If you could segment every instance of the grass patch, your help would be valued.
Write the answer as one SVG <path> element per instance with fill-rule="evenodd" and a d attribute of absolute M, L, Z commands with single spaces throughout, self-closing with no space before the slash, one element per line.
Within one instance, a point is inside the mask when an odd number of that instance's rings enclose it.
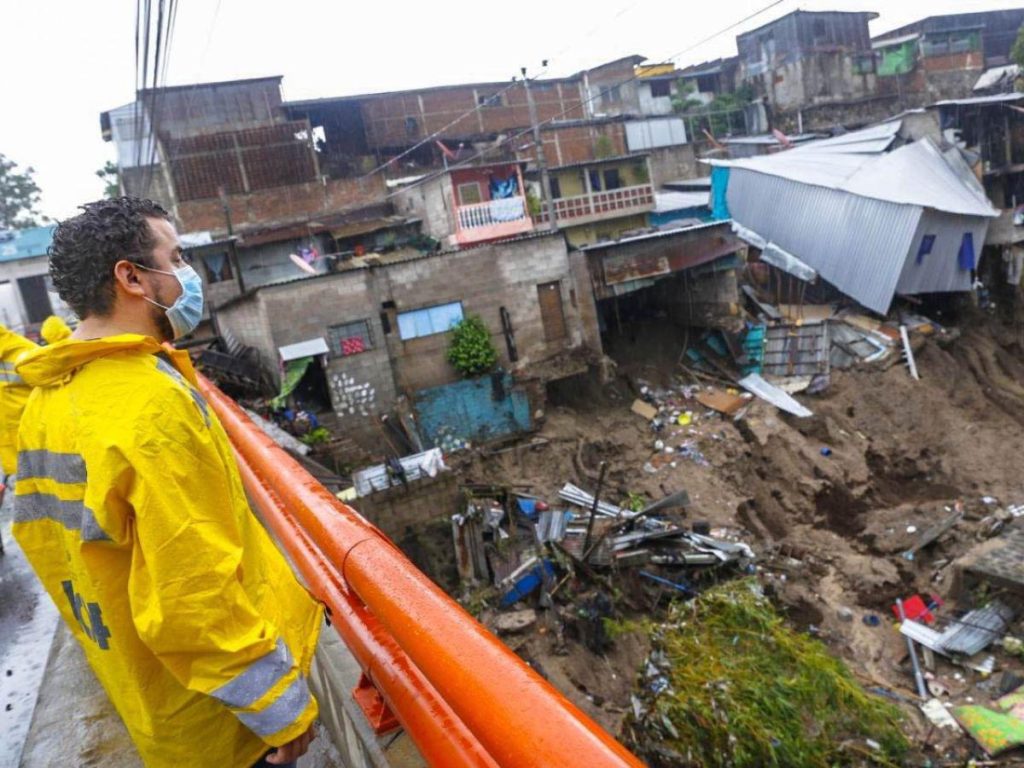
<path fill-rule="evenodd" d="M 898 765 L 909 747 L 900 729 L 901 713 L 890 703 L 864 692 L 842 661 L 831 656 L 822 642 L 789 629 L 753 579 L 743 579 L 712 588 L 695 601 L 673 605 L 665 623 L 649 625 L 655 650 L 641 677 L 645 711 L 629 723 L 635 749 L 650 760 L 652 766 L 764 767 L 775 766 L 815 768 L 858 764 Z M 881 748 L 869 747 L 867 739 L 875 741 Z"/>

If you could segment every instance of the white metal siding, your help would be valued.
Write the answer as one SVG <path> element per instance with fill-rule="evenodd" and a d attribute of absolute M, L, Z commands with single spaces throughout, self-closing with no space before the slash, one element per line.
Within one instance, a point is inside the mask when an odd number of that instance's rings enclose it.
<path fill-rule="evenodd" d="M 866 307 L 880 313 L 887 312 L 905 263 L 923 211 L 919 206 L 890 203 L 734 167 L 730 171 L 727 198 L 730 214 L 734 220 L 784 249 L 817 270 L 821 277 Z"/>
<path fill-rule="evenodd" d="M 630 152 L 635 152 L 664 147 L 682 145 L 687 143 L 687 137 L 684 123 L 681 118 L 673 117 L 669 118 L 657 118 L 645 120 L 630 121 L 625 123 L 627 146 Z"/>
<path fill-rule="evenodd" d="M 898 293 L 910 295 L 933 292 L 967 291 L 971 286 L 971 271 L 959 269 L 958 256 L 964 233 L 972 232 L 976 262 L 979 258 L 990 220 L 978 217 L 958 216 L 925 209 L 922 216 L 896 289 Z M 935 241 L 931 252 L 923 257 L 921 264 L 917 264 L 917 254 L 924 235 L 935 235 Z"/>

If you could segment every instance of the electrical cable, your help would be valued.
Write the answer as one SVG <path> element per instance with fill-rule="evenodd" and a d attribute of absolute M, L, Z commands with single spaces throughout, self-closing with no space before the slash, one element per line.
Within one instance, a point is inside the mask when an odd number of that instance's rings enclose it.
<path fill-rule="evenodd" d="M 532 126 L 508 138 L 444 169 L 427 175 L 413 183 L 385 195 L 385 200 L 429 182 L 453 169 L 467 165 L 489 153 L 497 150 L 511 142 L 520 139 L 532 132 Z M 754 12 L 672 55 L 666 58 L 673 59 L 695 49 L 783 3 L 788 0 L 772 0 L 774 1 Z M 640 75 L 634 75 L 615 84 L 608 86 L 572 107 L 538 124 L 539 127 L 549 124 L 604 95 L 613 89 L 640 79 Z"/>

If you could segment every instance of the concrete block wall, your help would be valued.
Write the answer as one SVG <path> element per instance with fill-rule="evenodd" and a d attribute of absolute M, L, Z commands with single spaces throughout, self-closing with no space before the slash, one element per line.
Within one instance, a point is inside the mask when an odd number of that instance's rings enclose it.
<path fill-rule="evenodd" d="M 433 255 L 405 262 L 265 287 L 219 311 L 219 322 L 243 343 L 258 348 L 276 370 L 279 347 L 319 337 L 328 338 L 328 326 L 366 319 L 369 323 L 373 349 L 347 357 L 331 356 L 325 368 L 334 409 L 343 423 L 372 437 L 366 418 L 392 410 L 397 397 L 460 379 L 446 359 L 451 334 L 443 333 L 403 341 L 398 334 L 398 313 L 461 300 L 465 314 L 480 314 L 491 333 L 502 366 L 512 368 L 502 330 L 500 308 L 504 306 L 511 317 L 521 369 L 567 350 L 586 345 L 601 349 L 592 292 L 582 262 L 573 271 L 564 239 L 558 232 L 546 235 Z M 537 285 L 559 281 L 567 338 L 553 342 L 546 341 L 540 310 Z M 385 333 L 380 313 L 386 312 L 391 332 Z"/>
<path fill-rule="evenodd" d="M 651 180 L 656 190 L 661 188 L 665 183 L 673 180 L 698 178 L 709 174 L 707 167 L 698 165 L 694 144 L 686 144 L 677 146 L 666 147 L 649 150 L 649 164 L 651 171 Z M 696 137 L 689 137 L 690 141 L 694 141 Z"/>
<path fill-rule="evenodd" d="M 222 332 L 227 330 L 242 344 L 256 348 L 269 369 L 276 373 L 277 353 L 274 343 L 270 320 L 265 312 L 260 295 L 254 295 L 217 311 L 218 322 Z"/>
<path fill-rule="evenodd" d="M 407 487 L 401 485 L 358 499 L 352 506 L 393 540 L 401 541 L 407 526 L 413 528 L 430 521 L 448 518 L 458 511 L 458 489 L 454 474 L 443 471 L 434 478 L 425 478 L 412 482 Z"/>
<path fill-rule="evenodd" d="M 501 326 L 500 307 L 504 306 L 510 314 L 521 366 L 542 360 L 566 348 L 583 344 L 581 321 L 564 239 L 558 234 L 496 244 L 438 255 L 427 259 L 391 267 L 388 271 L 390 298 L 395 304 L 394 314 L 455 301 L 462 301 L 464 314 L 478 314 L 489 328 L 502 365 L 511 366 Z M 396 321 L 392 334 L 388 337 L 400 390 L 411 392 L 457 380 L 457 374 L 444 358 L 450 339 L 447 333 L 403 341 L 398 336 Z M 568 337 L 564 342 L 550 344 L 545 340 L 536 286 L 553 281 L 561 281 L 562 301 Z"/>

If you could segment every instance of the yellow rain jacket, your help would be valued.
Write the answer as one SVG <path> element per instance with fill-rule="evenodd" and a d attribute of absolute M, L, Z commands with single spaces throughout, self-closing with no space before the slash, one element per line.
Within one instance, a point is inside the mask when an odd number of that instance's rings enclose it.
<path fill-rule="evenodd" d="M 169 351 L 147 336 L 124 335 L 87 341 L 66 340 L 21 357 L 16 371 L 35 389 L 24 414 L 19 440 L 14 536 L 81 645 L 91 665 L 125 723 L 147 767 L 249 768 L 266 752 L 303 734 L 319 712 L 306 682 L 323 614 L 250 510 L 226 433 L 195 387 L 195 374 L 186 352 Z"/>
<path fill-rule="evenodd" d="M 35 343 L 1 325 L 0 326 L 0 462 L 4 475 L 14 474 L 16 466 L 18 426 L 31 390 L 15 371 L 14 364 L 21 354 L 39 348 Z"/>

